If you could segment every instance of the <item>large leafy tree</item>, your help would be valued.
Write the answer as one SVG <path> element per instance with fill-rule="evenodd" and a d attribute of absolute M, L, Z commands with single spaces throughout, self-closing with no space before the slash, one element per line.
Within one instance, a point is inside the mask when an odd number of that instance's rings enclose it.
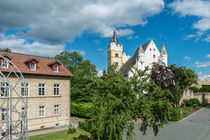
<path fill-rule="evenodd" d="M 172 102 L 174 106 L 178 105 L 184 91 L 184 90 L 188 88 L 193 84 L 197 83 L 198 78 L 196 74 L 195 74 L 193 70 L 185 68 L 186 67 L 178 67 L 174 65 L 166 66 L 164 64 L 160 64 L 154 63 L 151 72 L 151 79 L 159 86 L 164 90 L 165 90 L 169 89 L 171 94 L 168 94 L 166 95 L 168 99 Z"/>
<path fill-rule="evenodd" d="M 7 52 L 13 52 L 8 48 L 1 48 L 0 51 Z"/>
<path fill-rule="evenodd" d="M 154 82 L 149 82 L 149 77 L 146 70 L 142 72 L 138 71 L 130 80 L 126 80 L 121 74 L 112 69 L 110 69 L 103 77 L 95 79 L 96 81 L 88 84 L 91 89 L 99 93 L 94 102 L 95 106 L 95 110 L 94 114 L 92 118 L 86 121 L 88 127 L 88 131 L 92 134 L 93 139 L 104 140 L 104 139 L 109 140 L 120 140 L 123 138 L 123 134 L 126 133 L 127 139 L 133 139 L 134 120 L 140 119 L 143 125 L 139 126 L 141 131 L 145 134 L 148 126 L 152 127 L 156 135 L 160 127 L 167 123 L 168 110 L 170 106 L 170 104 L 164 95 L 166 91 L 161 90 Z"/>
<path fill-rule="evenodd" d="M 58 56 L 57 54 L 55 58 L 56 58 L 60 59 L 62 62 L 74 75 L 71 80 L 71 95 L 72 101 L 83 102 L 88 102 L 92 101 L 93 93 L 92 91 L 88 89 L 87 84 L 93 81 L 96 76 L 97 76 L 97 72 L 96 67 L 92 64 L 91 64 L 89 60 L 83 60 L 83 57 L 76 52 L 72 52 L 64 51 L 65 52 L 61 52 Z"/>

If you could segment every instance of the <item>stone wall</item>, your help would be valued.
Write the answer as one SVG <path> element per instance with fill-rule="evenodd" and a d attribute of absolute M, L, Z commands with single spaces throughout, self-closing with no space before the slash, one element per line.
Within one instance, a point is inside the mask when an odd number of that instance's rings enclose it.
<path fill-rule="evenodd" d="M 183 94 L 183 95 L 180 101 L 180 105 L 182 103 L 184 99 L 188 99 L 187 100 L 194 98 L 196 98 L 201 102 L 199 103 L 204 103 L 205 102 L 210 103 L 210 92 L 206 93 L 195 93 L 191 90 L 186 90 Z"/>

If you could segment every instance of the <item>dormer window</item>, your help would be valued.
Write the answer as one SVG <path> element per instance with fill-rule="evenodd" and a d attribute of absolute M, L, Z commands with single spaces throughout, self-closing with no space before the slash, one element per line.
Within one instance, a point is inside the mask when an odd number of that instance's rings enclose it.
<path fill-rule="evenodd" d="M 61 64 L 59 61 L 53 61 L 53 62 L 49 64 L 49 67 L 55 72 L 59 72 L 59 68 Z"/>
<path fill-rule="evenodd" d="M 36 58 L 33 58 L 29 59 L 25 62 L 28 66 L 31 71 L 36 71 L 38 66 L 39 60 L 36 59 Z"/>
<path fill-rule="evenodd" d="M 56 72 L 58 72 L 58 65 L 54 65 L 53 67 L 53 71 Z"/>
<path fill-rule="evenodd" d="M 6 59 L 2 59 L 2 68 L 8 68 L 8 61 Z"/>
<path fill-rule="evenodd" d="M 30 69 L 34 71 L 36 71 L 36 63 L 30 63 Z"/>

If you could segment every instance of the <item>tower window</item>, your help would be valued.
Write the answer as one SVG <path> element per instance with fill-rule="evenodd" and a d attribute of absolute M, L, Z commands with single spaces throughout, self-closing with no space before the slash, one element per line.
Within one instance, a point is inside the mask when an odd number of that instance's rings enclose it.
<path fill-rule="evenodd" d="M 153 55 L 153 58 L 155 58 L 155 55 Z"/>
<path fill-rule="evenodd" d="M 119 57 L 119 54 L 117 53 L 115 53 L 115 57 Z"/>
<path fill-rule="evenodd" d="M 150 47 L 150 52 L 152 50 Z"/>
<path fill-rule="evenodd" d="M 155 51 L 155 47 L 153 50 Z"/>

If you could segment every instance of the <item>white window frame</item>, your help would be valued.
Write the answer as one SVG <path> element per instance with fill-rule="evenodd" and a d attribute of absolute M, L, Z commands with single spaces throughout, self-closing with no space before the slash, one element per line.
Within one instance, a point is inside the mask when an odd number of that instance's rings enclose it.
<path fill-rule="evenodd" d="M 26 116 L 28 119 L 29 114 L 29 110 L 28 112 L 29 109 L 25 110 L 25 108 L 27 107 L 21 107 L 21 112 L 24 113 L 26 113 L 24 111 L 27 111 L 26 115 L 28 116 Z M 24 109 L 24 110 L 23 110 L 23 109 Z"/>
<path fill-rule="evenodd" d="M 1 89 L 0 97 L 5 97 L 10 95 L 10 88 L 9 83 L 5 82 L 1 82 L 0 85 L 0 91 Z M 4 93 L 5 89 L 6 87 L 6 94 Z M 5 86 L 5 84 L 6 84 L 6 85 Z"/>
<path fill-rule="evenodd" d="M 59 115 L 60 113 L 60 105 L 56 104 L 58 105 L 54 105 L 54 115 Z"/>
<path fill-rule="evenodd" d="M 46 86 L 45 83 L 39 83 L 38 86 L 38 95 L 41 96 L 45 96 L 46 87 L 45 89 Z"/>
<path fill-rule="evenodd" d="M 54 96 L 59 96 L 60 94 L 60 84 L 54 84 Z"/>
<path fill-rule="evenodd" d="M 53 67 L 53 71 L 56 72 L 58 72 L 58 65 L 54 65 Z M 56 70 L 55 68 L 56 66 Z"/>
<path fill-rule="evenodd" d="M 36 63 L 30 63 L 30 68 L 31 70 L 36 71 Z M 34 68 L 32 68 L 32 64 L 34 64 Z"/>
<path fill-rule="evenodd" d="M 29 88 L 30 90 L 29 86 L 30 88 L 29 83 L 22 83 L 21 83 L 21 96 L 26 97 L 26 95 L 29 96 Z M 23 90 L 26 90 L 26 93 L 25 95 L 23 92 Z M 24 84 L 26 84 L 26 85 L 25 87 Z M 26 89 L 24 88 L 26 87 Z"/>
<path fill-rule="evenodd" d="M 39 106 L 39 117 L 45 117 L 45 106 Z"/>
<path fill-rule="evenodd" d="M 6 59 L 2 59 L 2 68 L 8 68 L 8 60 Z"/>

